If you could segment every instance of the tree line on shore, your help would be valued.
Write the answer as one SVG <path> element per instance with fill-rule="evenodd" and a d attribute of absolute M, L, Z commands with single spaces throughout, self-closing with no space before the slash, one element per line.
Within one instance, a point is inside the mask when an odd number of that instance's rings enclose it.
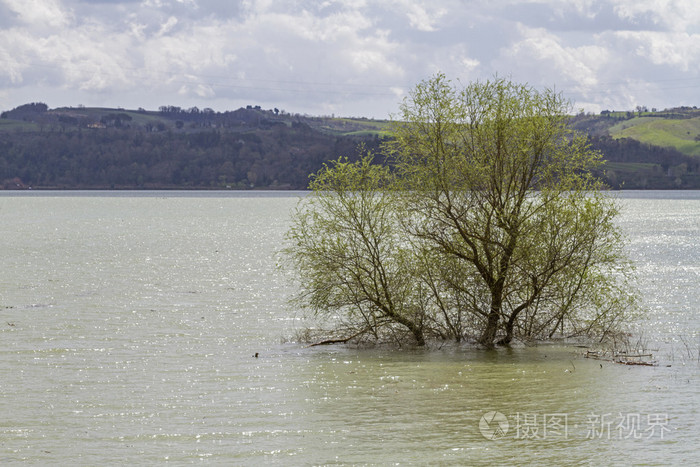
<path fill-rule="evenodd" d="M 304 189 L 308 186 L 308 176 L 317 170 L 334 154 L 353 154 L 360 140 L 372 145 L 375 139 L 333 135 L 314 130 L 300 119 L 277 123 L 261 118 L 259 110 L 252 109 L 238 114 L 238 119 L 229 118 L 230 125 L 215 124 L 193 115 L 186 125 L 182 119 L 185 115 L 168 110 L 166 114 L 178 116 L 170 126 L 167 118 L 135 124 L 128 113 L 111 112 L 96 120 L 77 125 L 75 116 L 67 122 L 65 116 L 41 127 L 0 132 L 0 184 L 7 188 L 106 189 Z"/>
<path fill-rule="evenodd" d="M 277 109 L 265 110 L 255 105 L 229 112 L 162 106 L 158 112 L 128 111 L 121 109 L 50 109 L 43 103 L 31 103 L 3 113 L 0 119 L 0 188 L 79 189 L 308 189 L 309 175 L 318 171 L 324 163 L 343 155 L 357 161 L 359 144 L 378 152 L 376 160 L 383 161 L 380 146 L 383 138 L 377 133 L 352 133 L 327 130 L 317 124 L 318 118 L 289 114 Z M 612 188 L 654 189 L 700 188 L 700 160 L 672 149 L 648 145 L 629 139 L 618 139 L 590 134 L 592 146 L 601 152 L 609 164 L 598 172 Z"/>

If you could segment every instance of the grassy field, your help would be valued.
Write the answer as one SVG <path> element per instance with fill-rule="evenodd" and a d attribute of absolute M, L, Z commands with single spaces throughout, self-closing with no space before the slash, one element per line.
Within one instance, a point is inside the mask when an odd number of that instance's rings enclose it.
<path fill-rule="evenodd" d="M 39 126 L 37 124 L 29 122 L 25 122 L 14 120 L 4 119 L 0 119 L 0 132 L 9 131 L 34 131 L 39 129 Z"/>
<path fill-rule="evenodd" d="M 643 171 L 650 171 L 655 169 L 659 164 L 645 163 L 636 163 L 614 162 L 605 162 L 604 167 L 605 171 L 613 170 L 621 172 L 626 172 L 631 173 Z"/>
<path fill-rule="evenodd" d="M 353 136 L 375 136 L 382 137 L 387 136 L 391 122 L 384 120 L 377 120 L 354 118 L 322 118 L 316 126 L 319 130 L 338 135 Z"/>
<path fill-rule="evenodd" d="M 642 116 L 620 122 L 610 128 L 608 133 L 615 138 L 631 138 L 648 144 L 665 147 L 672 147 L 687 155 L 700 156 L 700 141 L 696 138 L 700 137 L 700 117 L 681 119 L 669 119 L 653 116 Z"/>

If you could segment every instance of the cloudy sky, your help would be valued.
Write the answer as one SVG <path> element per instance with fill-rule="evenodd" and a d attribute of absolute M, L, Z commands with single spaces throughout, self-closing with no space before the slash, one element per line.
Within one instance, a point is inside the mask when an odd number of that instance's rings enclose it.
<path fill-rule="evenodd" d="M 162 105 L 230 110 L 249 104 L 314 115 L 359 116 L 386 118 L 396 111 L 408 88 L 440 71 L 462 82 L 504 75 L 536 87 L 554 86 L 581 108 L 589 111 L 634 109 L 638 104 L 661 109 L 681 105 L 700 105 L 700 0 L 183 0 L 0 0 L 0 111 L 29 102 L 45 102 L 51 108 L 76 105 L 156 109 Z"/>

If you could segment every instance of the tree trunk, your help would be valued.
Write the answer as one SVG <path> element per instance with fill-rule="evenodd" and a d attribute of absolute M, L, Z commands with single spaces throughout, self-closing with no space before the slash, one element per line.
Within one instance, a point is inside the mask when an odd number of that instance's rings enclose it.
<path fill-rule="evenodd" d="M 413 331 L 414 338 L 416 339 L 416 345 L 420 346 L 424 346 L 425 342 L 422 330 L 423 329 L 417 328 Z"/>
<path fill-rule="evenodd" d="M 406 327 L 414 336 L 417 345 L 422 346 L 426 345 L 423 333 L 423 327 L 420 323 L 416 323 L 396 312 L 392 309 L 377 301 L 377 305 L 384 313 L 384 314 L 396 322 Z"/>
<path fill-rule="evenodd" d="M 512 311 L 510 316 L 505 326 L 506 336 L 497 343 L 500 345 L 509 345 L 512 340 L 513 336 L 513 332 L 514 324 L 519 313 L 531 306 L 539 295 L 540 288 L 535 285 L 533 294 L 531 296 L 527 301 L 520 305 Z"/>
<path fill-rule="evenodd" d="M 506 346 L 509 345 L 512 340 L 515 314 L 513 314 L 505 326 L 505 330 L 506 334 L 501 340 L 499 340 L 497 344 Z"/>
<path fill-rule="evenodd" d="M 425 341 L 423 333 L 423 326 L 419 324 L 413 322 L 407 319 L 403 324 L 410 330 L 414 337 L 416 342 L 416 345 L 421 346 L 425 346 Z"/>
<path fill-rule="evenodd" d="M 482 333 L 481 337 L 479 339 L 479 343 L 485 347 L 489 348 L 493 348 L 497 330 L 498 329 L 499 313 L 493 309 L 493 306 L 488 316 L 487 323 L 486 327 Z"/>
<path fill-rule="evenodd" d="M 480 344 L 488 348 L 494 348 L 494 342 L 498 328 L 502 305 L 502 299 L 503 281 L 499 280 L 492 286 L 491 295 L 491 304 L 486 326 L 479 340 Z"/>

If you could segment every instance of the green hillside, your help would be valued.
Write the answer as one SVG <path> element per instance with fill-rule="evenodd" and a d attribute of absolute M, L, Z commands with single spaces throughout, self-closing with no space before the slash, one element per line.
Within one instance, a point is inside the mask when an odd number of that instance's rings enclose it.
<path fill-rule="evenodd" d="M 580 115 L 574 118 L 574 126 L 578 129 L 598 137 L 609 136 L 615 139 L 629 138 L 650 145 L 659 147 L 672 148 L 687 156 L 700 156 L 700 109 L 687 107 L 683 107 L 663 111 L 611 112 L 604 111 L 599 115 Z"/>
<path fill-rule="evenodd" d="M 670 119 L 651 115 L 649 116 L 636 117 L 616 124 L 609 129 L 609 134 L 615 138 L 631 138 L 647 144 L 665 147 L 672 147 L 685 155 L 700 156 L 700 116 L 686 119 Z"/>
<path fill-rule="evenodd" d="M 311 119 L 311 126 L 315 127 L 321 131 L 339 135 L 347 135 L 363 137 L 375 136 L 382 137 L 388 136 L 388 132 L 391 124 L 388 120 L 375 120 L 360 118 L 320 118 L 316 119 Z"/>

